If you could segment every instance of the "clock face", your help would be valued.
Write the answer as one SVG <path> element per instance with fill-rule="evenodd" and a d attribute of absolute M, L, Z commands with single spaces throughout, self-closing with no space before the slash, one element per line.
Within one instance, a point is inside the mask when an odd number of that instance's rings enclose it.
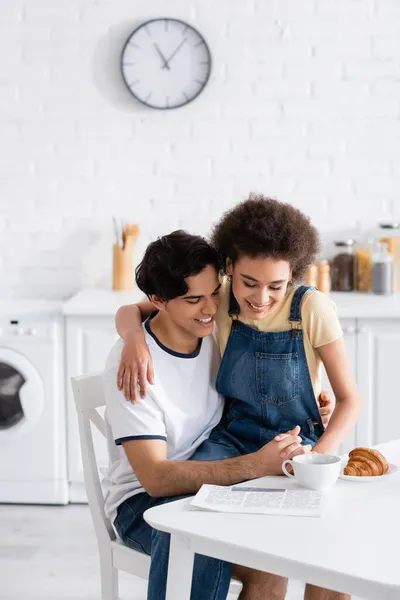
<path fill-rule="evenodd" d="M 122 52 L 121 63 L 122 74 L 127 87 L 137 100 L 150 107 L 161 109 L 170 109 L 180 107 L 194 100 L 204 88 L 209 78 L 211 69 L 211 57 L 209 49 L 204 39 L 193 27 L 179 20 L 166 18 L 148 21 L 135 30 L 127 40 Z"/>

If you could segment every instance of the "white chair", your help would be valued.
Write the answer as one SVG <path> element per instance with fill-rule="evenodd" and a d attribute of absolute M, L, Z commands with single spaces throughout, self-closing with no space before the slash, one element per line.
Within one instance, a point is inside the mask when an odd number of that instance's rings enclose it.
<path fill-rule="evenodd" d="M 107 424 L 97 409 L 105 406 L 105 400 L 102 377 L 101 374 L 82 376 L 71 379 L 78 419 L 84 478 L 88 501 L 97 539 L 100 560 L 101 580 L 101 594 L 102 600 L 118 600 L 118 569 L 148 580 L 150 561 L 149 557 L 124 545 L 116 536 L 113 527 L 104 512 L 104 500 L 100 480 L 93 439 L 91 423 L 93 423 L 102 435 L 107 438 Z M 242 584 L 232 579 L 229 592 L 239 594 Z"/>

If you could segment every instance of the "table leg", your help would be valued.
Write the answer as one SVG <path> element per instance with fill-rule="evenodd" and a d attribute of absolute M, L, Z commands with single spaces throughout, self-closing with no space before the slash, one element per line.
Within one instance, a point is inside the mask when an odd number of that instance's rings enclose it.
<path fill-rule="evenodd" d="M 171 534 L 169 561 L 166 595 L 166 600 L 190 600 L 194 559 L 194 554 L 189 548 L 189 542 L 188 538 L 179 536 L 175 534 Z"/>

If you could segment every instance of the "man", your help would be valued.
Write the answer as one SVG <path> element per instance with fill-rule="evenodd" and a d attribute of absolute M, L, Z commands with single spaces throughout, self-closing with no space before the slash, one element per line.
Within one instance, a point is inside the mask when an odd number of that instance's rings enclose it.
<path fill-rule="evenodd" d="M 148 508 L 197 492 L 203 483 L 229 485 L 248 479 L 281 473 L 282 451 L 291 456 L 309 451 L 311 447 L 302 447 L 298 428 L 280 436 L 252 454 L 216 461 L 188 460 L 207 438 L 222 417 L 223 401 L 214 387 L 220 360 L 218 348 L 213 336 L 214 319 L 219 303 L 219 255 L 200 237 L 177 231 L 150 244 L 136 273 L 137 286 L 147 295 L 158 312 L 145 322 L 143 332 L 152 355 L 156 373 L 155 383 L 148 387 L 145 397 L 134 405 L 126 401 L 116 384 L 123 340 L 119 340 L 111 351 L 106 365 L 105 380 L 107 416 L 118 451 L 118 459 L 111 465 L 106 482 L 106 512 L 124 543 L 133 548 L 151 555 L 151 564 L 148 593 L 149 600 L 163 599 L 165 595 L 169 549 L 169 535 L 152 529 L 143 519 L 143 514 Z M 231 564 L 196 554 L 193 577 L 192 600 L 225 600 L 232 574 L 244 582 L 243 597 L 255 599 L 268 593 L 271 580 L 266 578 L 267 574 L 240 567 L 233 569 Z"/>

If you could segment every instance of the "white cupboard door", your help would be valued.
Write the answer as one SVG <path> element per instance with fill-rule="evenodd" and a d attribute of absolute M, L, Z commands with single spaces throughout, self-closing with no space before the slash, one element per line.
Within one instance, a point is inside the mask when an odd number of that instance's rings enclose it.
<path fill-rule="evenodd" d="M 357 378 L 357 355 L 356 357 L 357 349 L 356 324 L 356 319 L 341 319 L 341 324 L 343 331 L 345 345 L 352 368 L 353 373 L 355 378 Z M 346 438 L 338 450 L 338 454 L 346 454 L 356 446 L 356 428 Z M 329 393 L 334 398 L 334 394 L 329 382 L 325 369 L 322 366 L 322 389 L 329 392 Z"/>
<path fill-rule="evenodd" d="M 357 441 L 359 445 L 371 446 L 395 439 L 400 437 L 398 424 L 400 420 L 399 383 L 400 364 L 398 359 L 400 347 L 400 319 L 365 319 L 358 322 L 358 355 L 357 366 L 359 385 L 363 402 L 363 415 L 358 427 L 359 433 Z"/>
<path fill-rule="evenodd" d="M 114 319 L 109 317 L 68 317 L 66 325 L 67 339 L 67 374 L 68 378 L 67 385 L 68 411 L 68 460 L 69 482 L 83 483 L 83 469 L 81 460 L 79 436 L 77 417 L 71 387 L 70 378 L 82 374 L 102 371 L 109 353 L 118 336 L 115 329 Z M 103 437 L 96 428 L 92 429 L 97 460 L 100 467 L 107 467 L 108 461 L 107 446 Z M 103 415 L 104 409 L 98 411 Z"/>

